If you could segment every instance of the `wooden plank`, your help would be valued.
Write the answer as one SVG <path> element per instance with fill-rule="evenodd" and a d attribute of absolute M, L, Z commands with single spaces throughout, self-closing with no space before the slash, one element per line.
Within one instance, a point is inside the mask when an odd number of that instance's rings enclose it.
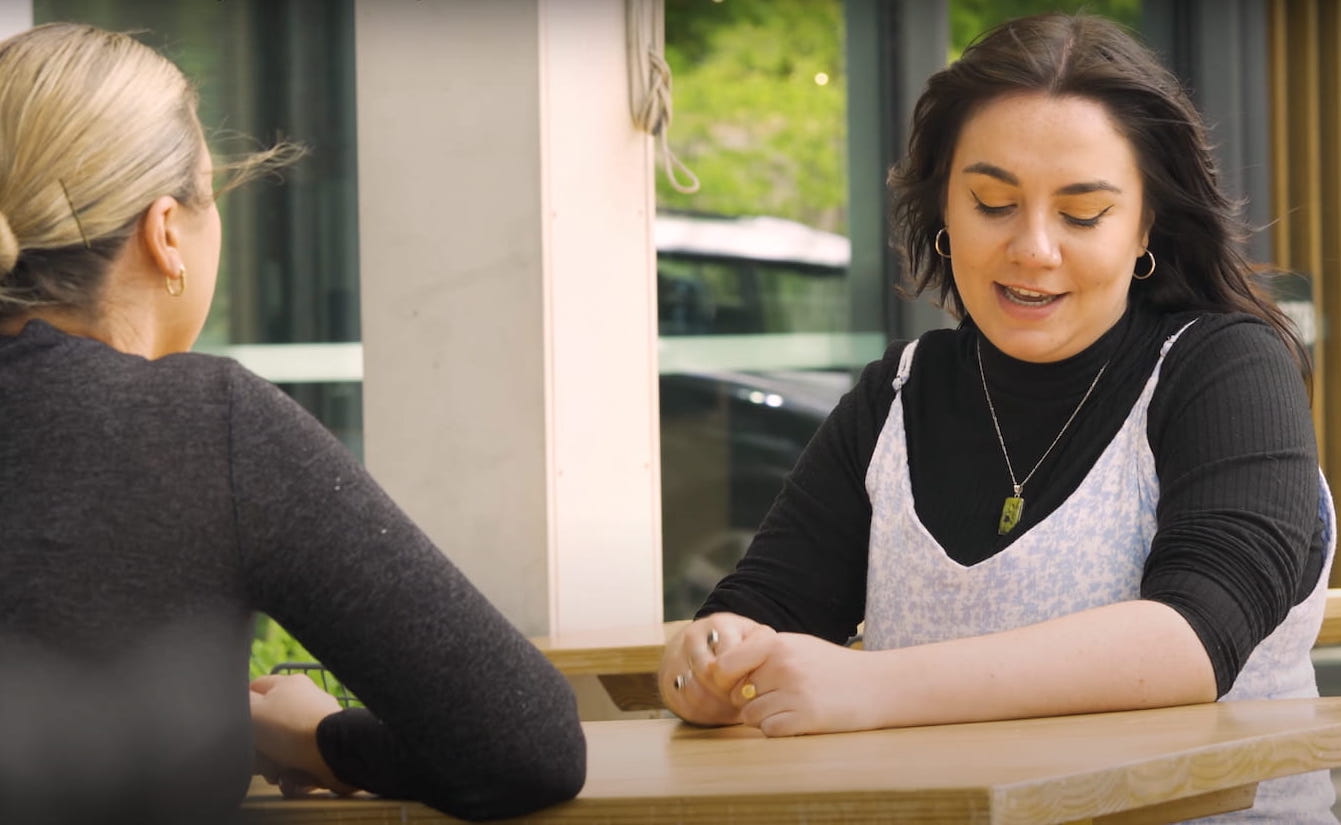
<path fill-rule="evenodd" d="M 595 675 L 655 673 L 658 669 L 665 643 L 690 622 L 685 620 L 650 626 L 629 627 L 532 637 L 531 640 L 561 672 L 570 675 Z"/>
<path fill-rule="evenodd" d="M 1341 588 L 1332 588 L 1328 592 L 1322 624 L 1318 637 L 1315 644 L 1319 646 L 1341 644 Z"/>
<path fill-rule="evenodd" d="M 599 674 L 598 678 L 610 698 L 621 711 L 661 710 L 665 708 L 657 682 L 657 674 L 653 672 L 636 674 Z"/>
<path fill-rule="evenodd" d="M 761 825 L 765 823 L 980 823 L 984 825 L 1051 825 L 1089 821 L 1097 825 L 1140 825 L 1177 820 L 1247 804 L 1252 784 L 1279 776 L 1341 765 L 1341 698 L 1216 703 L 1141 711 L 769 739 L 749 727 L 697 728 L 666 719 L 584 723 L 588 741 L 588 781 L 579 799 L 514 820 L 529 823 L 696 823 L 700 825 Z M 421 805 L 367 799 L 282 801 L 272 792 L 254 791 L 244 805 L 242 822 L 252 825 L 304 825 L 319 822 L 365 825 L 455 822 Z"/>
<path fill-rule="evenodd" d="M 1199 795 L 1157 806 L 1148 806 L 1130 811 L 1097 817 L 1093 821 L 1094 825 L 1158 825 L 1169 822 L 1171 817 L 1178 821 L 1188 820 L 1250 808 L 1255 800 L 1257 784 L 1250 784 Z"/>
<path fill-rule="evenodd" d="M 1341 55 L 1336 48 L 1341 39 L 1341 13 L 1335 0 L 1319 3 L 1315 0 L 1318 38 L 1325 47 L 1319 49 L 1319 93 L 1316 104 L 1319 110 L 1320 136 L 1320 154 L 1317 167 L 1312 170 L 1319 183 L 1320 207 L 1320 270 L 1314 280 L 1314 298 L 1317 317 L 1318 341 L 1315 349 L 1319 352 L 1314 381 L 1314 410 L 1335 429 L 1336 416 L 1341 412 L 1341 377 L 1334 377 L 1334 373 L 1341 368 L 1341 342 L 1335 334 L 1327 334 L 1329 320 L 1333 326 L 1341 314 L 1341 290 L 1337 286 L 1341 273 Z M 1318 435 L 1323 469 L 1341 473 L 1341 438 L 1330 437 L 1325 427 Z"/>

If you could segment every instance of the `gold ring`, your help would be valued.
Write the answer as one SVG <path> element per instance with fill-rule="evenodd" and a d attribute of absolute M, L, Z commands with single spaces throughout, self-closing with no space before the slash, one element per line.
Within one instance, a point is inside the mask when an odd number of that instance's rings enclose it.
<path fill-rule="evenodd" d="M 748 701 L 756 697 L 757 693 L 756 686 L 750 682 L 746 682 L 741 689 L 741 694 L 744 699 Z"/>

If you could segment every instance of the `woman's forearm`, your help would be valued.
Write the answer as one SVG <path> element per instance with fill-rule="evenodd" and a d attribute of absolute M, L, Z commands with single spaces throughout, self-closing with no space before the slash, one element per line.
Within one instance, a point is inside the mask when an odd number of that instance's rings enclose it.
<path fill-rule="evenodd" d="M 1181 615 L 1164 604 L 1130 600 L 999 633 L 870 654 L 870 688 L 880 709 L 881 727 L 917 725 L 1057 715 L 1207 702 L 1216 700 L 1216 685 L 1210 661 L 1199 639 Z"/>

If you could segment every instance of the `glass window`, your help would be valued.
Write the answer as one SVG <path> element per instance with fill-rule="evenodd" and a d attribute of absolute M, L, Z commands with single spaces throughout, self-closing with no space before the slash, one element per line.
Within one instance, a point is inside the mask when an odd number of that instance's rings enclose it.
<path fill-rule="evenodd" d="M 353 0 L 230 0 L 226 2 L 182 3 L 177 0 L 33 0 L 34 22 L 83 21 L 108 29 L 133 32 L 174 60 L 199 87 L 201 119 L 214 152 L 223 157 L 280 138 L 306 144 L 309 155 L 282 173 L 283 187 L 264 179 L 224 195 L 219 201 L 224 241 L 216 298 L 196 349 L 232 355 L 263 376 L 274 380 L 335 432 L 357 454 L 361 454 L 361 362 L 359 358 L 358 253 L 354 78 Z"/>
<path fill-rule="evenodd" d="M 698 193 L 681 193 L 659 176 L 657 224 L 665 606 L 666 619 L 686 618 L 739 558 L 804 445 L 850 383 L 851 369 L 880 355 L 882 335 L 853 333 L 850 307 L 843 0 L 666 0 L 666 54 L 674 76 L 674 118 L 669 136 L 676 153 L 702 181 Z"/>

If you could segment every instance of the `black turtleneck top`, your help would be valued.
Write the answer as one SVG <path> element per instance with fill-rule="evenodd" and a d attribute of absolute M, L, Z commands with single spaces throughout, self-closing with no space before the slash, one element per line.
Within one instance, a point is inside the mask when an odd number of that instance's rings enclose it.
<path fill-rule="evenodd" d="M 1135 307 L 1088 349 L 1060 363 L 1019 362 L 996 349 L 969 324 L 924 335 L 902 394 L 911 482 L 918 517 L 951 558 L 968 566 L 995 555 L 1057 508 L 1079 485 L 1132 410 L 1168 336 L 1195 320 L 1166 356 L 1148 414 L 1147 433 L 1160 481 L 1158 527 L 1141 584 L 1141 597 L 1170 605 L 1185 617 L 1208 650 L 1221 696 L 1228 691 L 1251 651 L 1317 583 L 1324 555 L 1318 508 L 1317 454 L 1306 389 L 1297 367 L 1274 329 L 1247 315 L 1165 314 Z M 871 507 L 865 484 L 867 467 L 895 396 L 892 385 L 905 342 L 897 342 L 865 370 L 816 435 L 796 465 L 741 564 L 712 593 L 697 615 L 730 610 L 782 630 L 811 633 L 837 642 L 849 637 L 863 617 Z M 996 533 L 1002 505 L 1013 487 L 984 395 L 984 376 L 1017 480 L 1028 476 L 1022 522 L 1005 537 Z M 1070 425 L 1061 431 L 1101 369 L 1105 371 Z"/>

